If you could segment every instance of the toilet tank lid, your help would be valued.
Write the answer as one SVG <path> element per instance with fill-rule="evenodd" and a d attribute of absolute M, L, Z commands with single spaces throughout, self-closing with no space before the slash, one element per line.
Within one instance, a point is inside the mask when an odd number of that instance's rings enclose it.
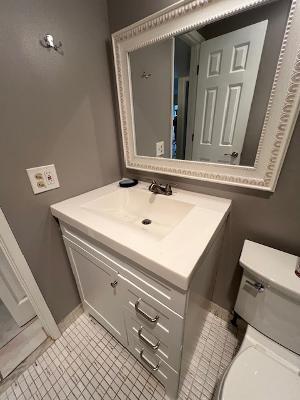
<path fill-rule="evenodd" d="M 294 297 L 300 298 L 300 278 L 295 274 L 295 270 L 300 261 L 299 257 L 275 249 L 247 240 L 245 240 L 240 260 L 240 265 L 246 270 L 265 281 Z"/>

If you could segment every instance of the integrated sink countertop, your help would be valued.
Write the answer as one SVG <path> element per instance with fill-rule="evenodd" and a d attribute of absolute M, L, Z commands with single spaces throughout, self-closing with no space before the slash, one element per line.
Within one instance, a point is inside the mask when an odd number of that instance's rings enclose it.
<path fill-rule="evenodd" d="M 94 213 L 98 216 L 106 216 L 111 218 L 120 223 L 125 223 L 129 227 L 138 231 L 142 234 L 146 233 L 146 240 L 155 239 L 160 240 L 173 230 L 192 209 L 194 205 L 189 203 L 172 199 L 163 195 L 156 195 L 147 190 L 136 190 L 132 189 L 128 190 L 116 190 L 89 202 L 81 206 L 89 211 Z"/>
<path fill-rule="evenodd" d="M 231 200 L 204 195 L 178 189 L 173 189 L 173 195 L 167 196 L 151 193 L 148 189 L 149 184 L 142 182 L 131 188 L 120 188 L 117 182 L 50 206 L 52 214 L 59 219 L 128 258 L 141 265 L 147 270 L 163 278 L 174 285 L 184 290 L 188 288 L 190 279 L 197 262 L 203 257 L 228 214 L 230 209 Z"/>

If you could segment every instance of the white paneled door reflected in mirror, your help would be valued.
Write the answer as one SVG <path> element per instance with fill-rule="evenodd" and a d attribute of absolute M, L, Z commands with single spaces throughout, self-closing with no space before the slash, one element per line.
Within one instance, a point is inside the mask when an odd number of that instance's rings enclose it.
<path fill-rule="evenodd" d="M 274 191 L 299 111 L 300 97 L 300 0 L 186 0 L 169 7 L 112 35 L 113 42 L 125 161 L 128 168 L 270 191 Z"/>
<path fill-rule="evenodd" d="M 262 7 L 249 10 L 133 51 L 129 55 L 130 59 L 136 153 L 140 156 L 160 157 L 216 163 L 251 166 L 254 164 L 268 102 L 290 6 L 290 1 L 286 0 L 280 5 L 268 4 Z"/>

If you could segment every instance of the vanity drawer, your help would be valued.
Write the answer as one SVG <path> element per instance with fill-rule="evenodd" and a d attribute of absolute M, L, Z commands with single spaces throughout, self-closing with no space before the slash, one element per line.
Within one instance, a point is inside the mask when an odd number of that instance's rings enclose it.
<path fill-rule="evenodd" d="M 140 344 L 136 337 L 132 333 L 128 333 L 129 349 L 134 356 L 138 359 L 145 368 L 149 371 L 166 387 L 172 388 L 172 392 L 173 390 L 176 394 L 179 381 L 179 374 L 162 360 L 150 351 Z"/>
<path fill-rule="evenodd" d="M 139 344 L 147 350 L 154 354 L 156 354 L 160 359 L 164 361 L 177 371 L 180 369 L 181 351 L 181 342 L 179 341 L 175 344 L 171 345 L 169 339 L 169 335 L 158 324 L 154 325 L 148 322 L 143 322 L 139 321 L 135 314 L 131 311 L 126 308 L 124 310 L 126 327 L 128 334 L 133 334 Z"/>
<path fill-rule="evenodd" d="M 120 282 L 120 293 L 122 293 L 122 300 L 123 304 L 130 314 L 139 325 L 143 326 L 159 339 L 163 340 L 170 348 L 179 349 L 182 342 L 183 328 L 184 322 L 183 318 L 166 307 L 140 288 L 133 284 L 121 275 L 119 275 L 118 278 Z"/>
<path fill-rule="evenodd" d="M 170 286 L 164 282 L 144 271 L 138 264 L 134 263 L 130 266 L 130 261 L 126 259 L 122 260 L 122 256 L 98 243 L 97 244 L 87 236 L 82 233 L 75 230 L 67 225 L 61 224 L 61 226 L 63 237 L 70 240 L 92 255 L 122 274 L 126 278 L 133 283 L 178 314 L 182 316 L 184 315 L 186 303 L 186 293 L 178 290 Z"/>

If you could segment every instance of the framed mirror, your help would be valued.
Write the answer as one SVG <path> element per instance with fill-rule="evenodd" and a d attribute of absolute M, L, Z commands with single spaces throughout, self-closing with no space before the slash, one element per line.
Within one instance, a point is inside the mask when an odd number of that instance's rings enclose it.
<path fill-rule="evenodd" d="M 125 161 L 128 168 L 179 176 L 270 191 L 274 191 L 299 110 L 300 89 L 300 15 L 300 0 L 195 0 L 180 2 L 133 25 L 113 34 L 113 42 L 119 104 Z"/>

